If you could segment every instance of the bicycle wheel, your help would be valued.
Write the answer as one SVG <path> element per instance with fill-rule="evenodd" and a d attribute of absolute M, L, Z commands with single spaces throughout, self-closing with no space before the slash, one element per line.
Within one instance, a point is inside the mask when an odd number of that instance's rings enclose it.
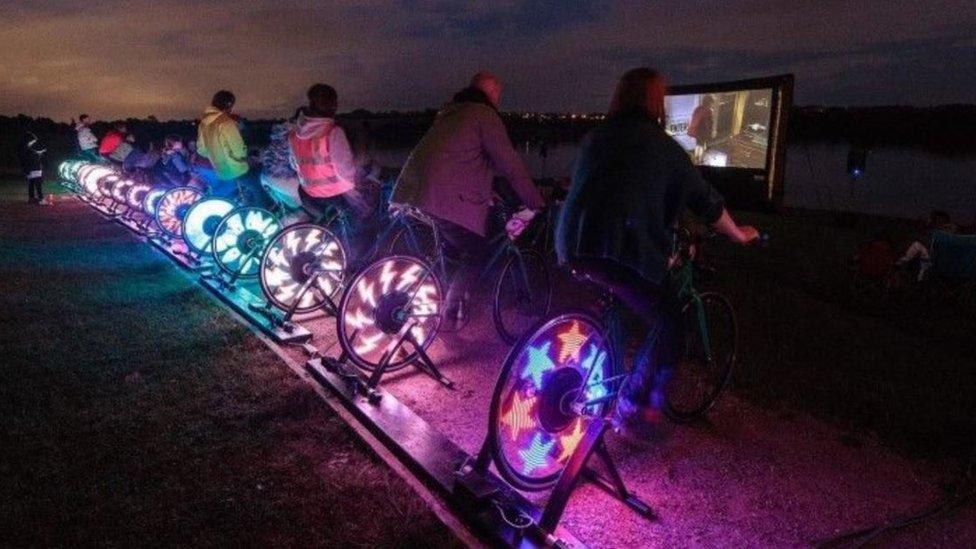
<path fill-rule="evenodd" d="M 504 479 L 519 490 L 540 491 L 552 486 L 583 436 L 592 417 L 602 416 L 609 407 L 606 401 L 586 406 L 586 402 L 602 399 L 612 399 L 617 388 L 612 374 L 615 363 L 601 323 L 587 313 L 581 311 L 564 313 L 537 323 L 509 353 L 495 386 L 490 405 L 488 426 L 493 460 Z"/>
<path fill-rule="evenodd" d="M 385 359 L 389 357 L 388 371 L 395 371 L 407 365 L 417 357 L 416 349 L 410 343 L 404 344 L 407 337 L 411 335 L 421 349 L 426 349 L 433 341 L 440 325 L 443 295 L 439 281 L 431 268 L 418 258 L 410 256 L 393 256 L 377 260 L 360 270 L 351 280 L 342 297 L 337 318 L 337 330 L 342 351 L 359 367 L 368 370 L 376 369 Z"/>
<path fill-rule="evenodd" d="M 346 264 L 345 252 L 339 240 L 327 229 L 311 223 L 300 223 L 286 228 L 273 239 L 266 249 L 261 263 L 260 280 L 263 292 L 269 302 L 283 311 L 291 311 L 300 314 L 317 310 L 338 293 L 342 286 Z"/>
<path fill-rule="evenodd" d="M 253 207 L 241 207 L 231 211 L 219 223 L 211 240 L 212 251 L 215 262 L 221 270 L 238 278 L 249 278 L 256 277 L 260 268 L 260 260 L 267 244 L 280 229 L 280 224 L 275 216 L 265 209 Z"/>
<path fill-rule="evenodd" d="M 155 216 L 157 225 L 163 233 L 173 238 L 178 238 L 182 237 L 183 221 L 191 206 L 202 198 L 203 194 L 199 190 L 185 186 L 168 189 L 157 202 Z"/>
<path fill-rule="evenodd" d="M 496 281 L 493 302 L 493 318 L 497 333 L 504 342 L 511 345 L 533 325 L 548 314 L 551 303 L 552 291 L 551 281 L 545 259 L 535 251 L 528 250 L 510 254 L 499 273 Z"/>
<path fill-rule="evenodd" d="M 235 209 L 234 204 L 228 200 L 217 197 L 208 197 L 200 200 L 193 204 L 186 213 L 183 224 L 183 238 L 189 249 L 201 256 L 210 254 L 212 250 L 211 242 L 218 226 L 225 216 Z"/>
<path fill-rule="evenodd" d="M 390 241 L 389 255 L 410 255 L 421 259 L 431 265 L 437 264 L 440 247 L 439 235 L 434 225 L 430 222 L 404 213 L 405 218 L 400 222 L 402 226 L 395 231 Z"/>
<path fill-rule="evenodd" d="M 698 295 L 699 301 L 691 300 L 683 307 L 681 321 L 684 332 L 684 348 L 671 378 L 665 384 L 665 413 L 676 422 L 689 422 L 704 415 L 716 402 L 729 381 L 737 354 L 738 328 L 734 310 L 727 297 L 713 292 L 706 292 Z"/>

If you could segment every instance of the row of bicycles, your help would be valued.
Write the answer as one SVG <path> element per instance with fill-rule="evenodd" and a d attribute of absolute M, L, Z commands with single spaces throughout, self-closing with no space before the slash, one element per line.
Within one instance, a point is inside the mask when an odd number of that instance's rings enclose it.
<path fill-rule="evenodd" d="M 279 216 L 267 209 L 239 205 L 227 199 L 210 197 L 196 187 L 166 187 L 129 179 L 110 166 L 80 161 L 65 161 L 58 170 L 63 183 L 102 212 L 122 218 L 145 233 L 183 244 L 190 255 L 211 262 L 228 283 L 257 280 L 268 307 L 286 320 L 322 311 L 334 317 L 342 355 L 338 361 L 350 363 L 370 380 L 370 390 L 384 374 L 414 365 L 449 387 L 453 385 L 436 367 L 426 351 L 447 325 L 446 294 L 460 261 L 446 254 L 435 222 L 416 209 L 379 202 L 374 235 L 354 261 L 349 258 L 355 226 L 338 211 L 323 212 L 312 220 L 282 226 Z M 498 337 L 511 347 L 491 397 L 486 449 L 503 478 L 518 489 L 532 491 L 551 489 L 576 450 L 591 421 L 609 417 L 631 361 L 646 359 L 656 341 L 653 329 L 636 348 L 628 343 L 616 297 L 604 294 L 599 313 L 574 309 L 551 314 L 554 288 L 551 236 L 556 207 L 549 207 L 517 241 L 502 231 L 490 241 L 490 259 L 480 278 L 491 290 L 491 315 Z M 704 416 L 726 387 L 736 359 L 738 332 L 733 305 L 721 294 L 697 289 L 703 273 L 699 260 L 702 240 L 689 234 L 682 239 L 672 276 L 682 305 L 683 355 L 666 389 L 665 413 L 679 423 Z"/>

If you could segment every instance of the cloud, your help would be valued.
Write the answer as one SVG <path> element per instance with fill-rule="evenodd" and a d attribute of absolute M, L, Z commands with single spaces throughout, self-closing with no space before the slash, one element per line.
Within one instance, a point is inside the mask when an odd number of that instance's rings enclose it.
<path fill-rule="evenodd" d="M 325 3 L 259 0 L 242 3 L 178 2 L 174 0 L 136 0 L 132 2 L 27 1 L 9 0 L 0 9 L 5 24 L 0 30 L 0 113 L 31 112 L 66 118 L 84 109 L 104 118 L 123 116 L 196 117 L 215 89 L 230 88 L 238 94 L 241 111 L 250 116 L 281 116 L 291 112 L 312 82 L 327 81 L 339 88 L 342 108 L 413 109 L 436 107 L 480 68 L 492 68 L 506 79 L 505 107 L 517 109 L 564 110 L 603 110 L 617 75 L 634 65 L 647 64 L 662 68 L 676 83 L 741 78 L 785 72 L 797 73 L 798 101 L 819 103 L 898 102 L 919 103 L 971 101 L 976 81 L 971 30 L 976 24 L 976 3 L 933 0 L 924 4 L 875 0 L 802 2 L 743 0 L 733 3 L 663 0 L 572 1 L 544 0 L 480 2 L 417 0 L 342 0 Z"/>

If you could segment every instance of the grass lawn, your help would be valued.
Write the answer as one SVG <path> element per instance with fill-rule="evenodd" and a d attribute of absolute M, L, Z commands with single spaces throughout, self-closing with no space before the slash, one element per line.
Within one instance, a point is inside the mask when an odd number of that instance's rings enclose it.
<path fill-rule="evenodd" d="M 26 192 L 21 181 L 12 178 L 0 184 L 0 489 L 0 545 L 201 545 L 448 546 L 459 544 L 421 499 L 358 440 L 346 425 L 245 328 L 239 325 L 162 257 L 114 223 L 98 218 L 88 207 L 72 200 L 46 207 L 25 204 Z"/>

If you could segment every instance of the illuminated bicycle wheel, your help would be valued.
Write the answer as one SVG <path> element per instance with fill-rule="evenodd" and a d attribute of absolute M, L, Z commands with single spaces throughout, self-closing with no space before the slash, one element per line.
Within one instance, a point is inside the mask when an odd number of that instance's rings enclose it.
<path fill-rule="evenodd" d="M 266 246 L 281 228 L 279 221 L 272 213 L 265 209 L 253 207 L 243 207 L 230 211 L 217 226 L 211 244 L 214 259 L 220 269 L 239 278 L 249 278 L 257 276 L 260 269 L 262 255 Z"/>
<path fill-rule="evenodd" d="M 156 206 L 155 216 L 158 227 L 167 235 L 174 238 L 182 237 L 183 221 L 191 206 L 202 198 L 202 191 L 189 187 L 176 187 L 167 191 L 159 200 Z"/>
<path fill-rule="evenodd" d="M 114 202 L 121 205 L 128 206 L 127 198 L 129 190 L 135 182 L 130 179 L 122 179 L 114 184 L 110 192 L 111 198 Z"/>
<path fill-rule="evenodd" d="M 95 164 L 89 164 L 78 170 L 78 181 L 87 198 L 91 200 L 95 200 L 100 196 L 98 184 L 100 179 L 115 172 L 109 168 Z"/>
<path fill-rule="evenodd" d="M 213 197 L 202 199 L 191 206 L 186 215 L 183 225 L 183 239 L 191 250 L 201 255 L 211 253 L 211 242 L 218 226 L 223 218 L 235 208 L 233 203 L 225 199 Z"/>
<path fill-rule="evenodd" d="M 418 357 L 414 346 L 403 342 L 409 333 L 421 349 L 426 349 L 435 339 L 441 320 L 443 295 L 439 281 L 431 268 L 420 259 L 410 256 L 390 256 L 369 264 L 354 276 L 343 293 L 337 318 L 339 341 L 344 352 L 358 367 L 370 370 L 375 369 L 390 352 L 389 371 L 394 371 L 407 365 Z"/>
<path fill-rule="evenodd" d="M 608 406 L 604 403 L 592 403 L 607 396 L 617 389 L 613 380 L 611 352 L 600 323 L 586 312 L 571 312 L 545 320 L 529 331 L 509 353 L 492 395 L 489 416 L 489 435 L 492 441 L 493 458 L 500 473 L 510 484 L 522 490 L 535 491 L 547 489 L 556 483 L 559 475 L 585 433 L 592 417 L 603 416 Z"/>
<path fill-rule="evenodd" d="M 168 189 L 164 187 L 153 187 L 145 196 L 143 199 L 142 208 L 145 213 L 150 217 L 155 218 L 157 205 L 159 201 Z"/>
<path fill-rule="evenodd" d="M 143 212 L 143 203 L 145 198 L 152 188 L 150 184 L 142 182 L 134 182 L 128 189 L 126 197 L 126 205 L 134 212 Z"/>
<path fill-rule="evenodd" d="M 297 313 L 307 313 L 318 309 L 335 296 L 341 288 L 346 267 L 346 254 L 339 240 L 328 230 L 315 224 L 303 223 L 284 228 L 268 245 L 261 262 L 260 279 L 264 295 L 276 307 L 284 311 L 293 310 Z"/>

